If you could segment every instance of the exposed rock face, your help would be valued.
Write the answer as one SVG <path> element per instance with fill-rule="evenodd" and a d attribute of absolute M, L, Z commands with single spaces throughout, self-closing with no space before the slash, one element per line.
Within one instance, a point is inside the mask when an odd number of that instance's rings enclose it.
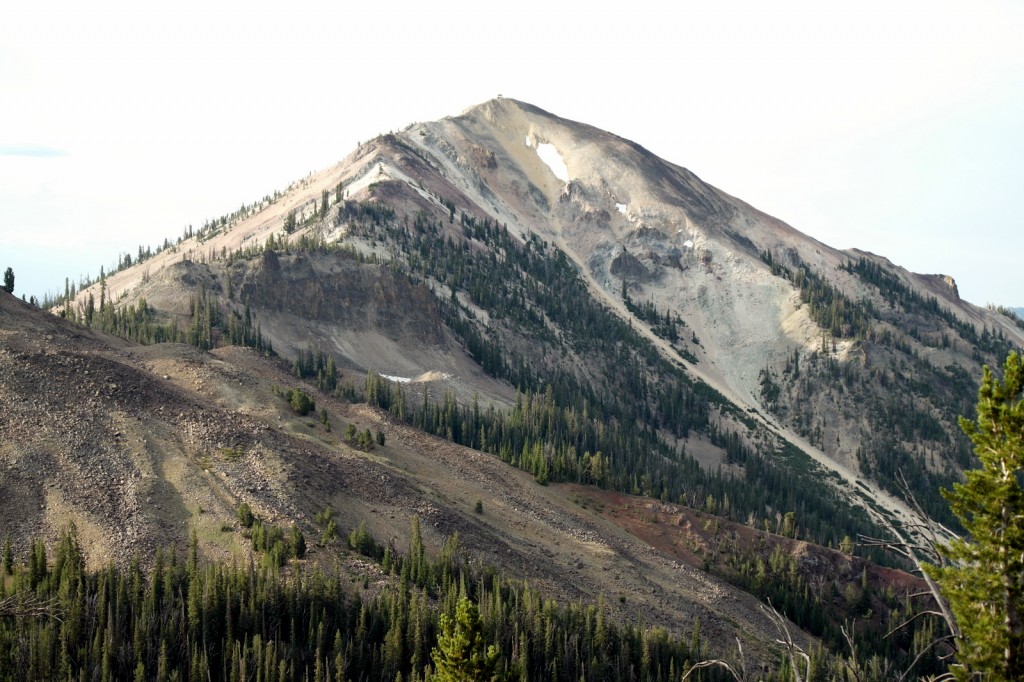
<path fill-rule="evenodd" d="M 641 282 L 649 282 L 652 278 L 652 273 L 645 267 L 641 261 L 624 249 L 619 255 L 612 260 L 609 271 L 614 276 L 632 283 Z"/>
<path fill-rule="evenodd" d="M 380 329 L 395 339 L 435 345 L 445 342 L 436 300 L 426 287 L 413 285 L 405 278 L 398 276 L 392 271 L 346 259 L 340 259 L 314 253 L 283 255 L 269 252 L 264 254 L 261 265 L 252 268 L 240 263 L 230 274 L 239 293 L 239 300 L 248 302 L 258 310 L 290 313 L 309 320 L 338 323 L 348 326 Z"/>
<path fill-rule="evenodd" d="M 952 297 L 956 300 L 960 300 L 958 289 L 955 279 L 951 276 L 947 275 L 940 275 L 943 282 L 948 288 Z"/>

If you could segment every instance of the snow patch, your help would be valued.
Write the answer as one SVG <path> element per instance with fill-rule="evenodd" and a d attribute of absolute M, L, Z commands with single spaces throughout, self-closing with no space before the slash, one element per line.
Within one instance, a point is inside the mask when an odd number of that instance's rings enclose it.
<path fill-rule="evenodd" d="M 551 170 L 556 177 L 564 182 L 569 182 L 570 177 L 568 169 L 562 156 L 554 145 L 550 143 L 537 144 L 536 150 L 539 157 Z"/>
<path fill-rule="evenodd" d="M 414 378 L 388 375 L 379 375 L 383 378 L 396 383 L 421 383 L 445 380 L 452 380 L 452 375 L 448 373 L 444 373 L 437 371 L 427 371 Z"/>
<path fill-rule="evenodd" d="M 530 136 L 525 136 L 525 144 L 527 147 L 531 147 L 532 145 L 532 143 L 529 137 Z"/>
<path fill-rule="evenodd" d="M 694 246 L 694 242 L 691 240 L 686 240 L 683 245 L 685 248 L 692 249 Z"/>
<path fill-rule="evenodd" d="M 625 214 L 627 211 L 627 205 L 622 203 L 616 203 L 615 205 L 617 210 L 622 214 Z"/>

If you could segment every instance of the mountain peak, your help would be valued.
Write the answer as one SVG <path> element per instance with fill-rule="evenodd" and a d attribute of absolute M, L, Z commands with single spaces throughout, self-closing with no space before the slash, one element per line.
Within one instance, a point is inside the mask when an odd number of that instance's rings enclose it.
<path fill-rule="evenodd" d="M 500 95 L 467 108 L 462 112 L 461 116 L 483 116 L 487 118 L 492 118 L 498 115 L 507 115 L 512 112 L 516 112 L 550 118 L 559 118 L 553 114 L 533 104 L 513 98 Z"/>

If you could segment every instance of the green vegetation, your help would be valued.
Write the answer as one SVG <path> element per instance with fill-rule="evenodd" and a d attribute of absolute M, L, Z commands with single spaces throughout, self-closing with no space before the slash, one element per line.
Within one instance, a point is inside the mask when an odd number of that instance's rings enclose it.
<path fill-rule="evenodd" d="M 500 661 L 500 652 L 493 644 L 485 648 L 485 638 L 478 607 L 467 598 L 462 598 L 458 601 L 455 617 L 451 618 L 446 614 L 442 614 L 440 620 L 440 630 L 436 646 L 431 653 L 436 669 L 433 679 L 439 682 L 488 682 L 501 679 L 497 672 Z"/>
<path fill-rule="evenodd" d="M 558 603 L 486 569 L 471 569 L 458 550 L 457 537 L 451 538 L 432 562 L 416 539 L 416 523 L 408 556 L 383 548 L 365 533 L 361 546 L 379 559 L 386 590 L 360 591 L 345 572 L 286 571 L 269 561 L 258 567 L 200 562 L 192 548 L 186 564 L 159 549 L 148 571 L 137 560 L 125 569 L 110 565 L 96 572 L 87 571 L 74 531 L 65 534 L 48 564 L 41 542 L 34 545 L 30 565 L 17 564 L 10 587 L 0 580 L 0 602 L 37 606 L 32 615 L 0 614 L 0 680 L 207 680 L 418 680 L 458 672 L 473 664 L 511 680 L 675 680 L 706 650 L 697 633 L 679 638 L 658 627 L 614 623 L 602 604 Z M 471 663 L 483 636 L 488 643 L 481 662 Z"/>
<path fill-rule="evenodd" d="M 807 404 L 825 398 L 838 407 L 854 404 L 862 407 L 862 417 L 871 427 L 861 430 L 855 453 L 861 472 L 895 495 L 904 496 L 903 480 L 931 518 L 956 530 L 961 526 L 938 491 L 960 480 L 960 472 L 974 464 L 968 440 L 949 426 L 972 408 L 973 380 L 959 364 L 942 365 L 935 360 L 944 356 L 918 352 L 927 348 L 969 350 L 976 361 L 1005 356 L 1012 346 L 1001 331 L 979 330 L 941 305 L 934 296 L 923 296 L 904 282 L 896 272 L 865 256 L 848 262 L 841 267 L 875 289 L 883 304 L 877 306 L 869 295 L 858 301 L 851 301 L 788 251 L 784 256 L 767 252 L 761 254 L 774 273 L 798 286 L 812 318 L 825 329 L 820 350 L 810 353 L 793 352 L 781 374 L 763 369 L 760 377 L 761 395 L 765 405 L 816 446 L 829 453 L 840 446 L 834 438 L 826 438 L 830 420 L 818 408 L 808 409 Z M 851 339 L 853 357 L 840 361 L 836 355 L 836 339 Z"/>
<path fill-rule="evenodd" d="M 159 322 L 155 312 L 143 297 L 133 305 L 116 305 L 107 299 L 105 291 L 105 278 L 101 277 L 101 296 L 98 310 L 92 293 L 78 310 L 69 305 L 62 308 L 61 315 L 70 320 L 142 344 L 169 342 L 186 343 L 207 350 L 225 344 L 246 346 L 273 355 L 272 344 L 263 338 L 259 323 L 254 320 L 249 305 L 244 305 L 244 312 L 239 312 L 235 306 L 224 306 L 217 296 L 209 294 L 201 285 L 196 294 L 190 297 L 188 325 L 183 327 L 174 321 Z"/>
<path fill-rule="evenodd" d="M 247 503 L 243 502 L 239 504 L 237 511 L 237 517 L 239 522 L 243 528 L 251 528 L 255 520 L 255 517 L 250 507 Z"/>
<path fill-rule="evenodd" d="M 3 289 L 8 293 L 13 294 L 15 281 L 14 273 L 12 267 L 7 267 L 3 276 Z"/>
<path fill-rule="evenodd" d="M 303 390 L 296 388 L 291 390 L 288 396 L 289 403 L 293 411 L 300 416 L 304 416 L 315 410 L 315 401 Z M 324 420 L 326 424 L 326 411 L 324 414 Z"/>
<path fill-rule="evenodd" d="M 919 675 L 941 673 L 946 669 L 937 652 L 925 650 L 940 628 L 938 618 L 920 613 L 920 606 L 905 593 L 900 593 L 891 588 L 875 589 L 867 580 L 868 565 L 861 559 L 850 559 L 850 567 L 861 565 L 862 579 L 853 584 L 846 576 L 831 572 L 823 574 L 801 567 L 799 558 L 788 551 L 783 544 L 776 544 L 770 552 L 739 550 L 737 537 L 728 531 L 716 534 L 705 554 L 707 570 L 771 605 L 805 631 L 821 639 L 827 650 L 839 654 L 849 654 L 849 635 L 861 659 L 877 669 L 906 669 L 921 654 L 914 670 Z M 887 637 L 882 636 L 892 625 L 909 621 L 909 625 Z M 848 537 L 846 547 L 852 551 L 852 541 Z"/>
<path fill-rule="evenodd" d="M 955 669 L 960 679 L 971 679 L 971 671 L 986 673 L 984 679 L 996 682 L 1024 679 L 1024 484 L 1024 366 L 1019 355 L 1012 352 L 1005 361 L 1002 381 L 996 379 L 986 365 L 978 397 L 976 422 L 961 418 L 961 426 L 972 442 L 982 468 L 966 471 L 966 481 L 943 493 L 970 536 L 940 546 L 941 553 L 952 563 L 933 571 L 960 627 L 962 638 L 958 643 L 958 660 L 961 665 Z"/>
<path fill-rule="evenodd" d="M 987 307 L 991 310 L 993 310 L 1008 318 L 1013 324 L 1024 331 L 1024 319 L 1013 310 L 1001 305 L 995 305 L 989 304 Z"/>
<path fill-rule="evenodd" d="M 282 390 L 276 386 L 272 386 L 272 392 L 280 397 L 285 401 L 295 414 L 301 416 L 305 416 L 316 410 L 316 403 L 314 398 L 301 388 L 293 388 Z M 320 418 L 325 427 L 329 427 L 328 415 L 324 409 Z"/>
<path fill-rule="evenodd" d="M 288 532 L 278 526 L 266 522 L 255 516 L 250 528 L 242 532 L 251 542 L 253 551 L 263 553 L 264 563 L 275 566 L 281 566 L 291 559 L 303 559 L 306 552 L 306 543 L 304 535 L 298 527 L 293 524 Z"/>
<path fill-rule="evenodd" d="M 52 606 L 59 618 L 0 618 L 0 679 L 192 679 L 209 670 L 214 678 L 307 679 L 675 679 L 706 653 L 695 634 L 689 644 L 658 628 L 608 623 L 603 605 L 559 605 L 485 568 L 470 569 L 458 554 L 458 536 L 449 539 L 436 562 L 427 558 L 417 518 L 413 523 L 407 556 L 377 542 L 362 523 L 344 537 L 329 507 L 317 515 L 319 552 L 333 552 L 341 536 L 349 549 L 380 564 L 372 593 L 365 574 L 362 594 L 341 573 L 303 572 L 307 541 L 299 526 L 279 527 L 261 520 L 243 502 L 236 513 L 261 567 L 199 566 L 193 555 L 184 567 L 161 553 L 148 573 L 137 564 L 87 573 L 73 532 L 63 537 L 51 568 L 43 542 L 33 543 L 26 562 L 17 565 L 9 540 L 4 547 L 0 603 L 10 594 Z M 590 295 L 578 272 L 562 253 L 533 235 L 523 244 L 496 223 L 461 214 L 461 237 L 452 235 L 456 206 L 446 199 L 441 219 L 424 212 L 401 220 L 385 204 L 343 202 L 338 189 L 336 220 L 352 222 L 352 233 L 392 245 L 403 256 L 386 265 L 416 286 L 443 286 L 451 294 L 438 298 L 441 318 L 488 373 L 520 388 L 509 412 L 458 403 L 450 391 L 438 402 L 369 373 L 362 396 L 339 384 L 335 358 L 309 345 L 291 366 L 297 378 L 315 378 L 318 389 L 365 401 L 431 434 L 493 455 L 532 474 L 539 483 L 574 481 L 670 501 L 850 552 L 853 536 L 878 534 L 866 514 L 835 496 L 803 454 L 760 429 L 717 394 L 662 358 L 652 344 Z M 921 359 L 908 339 L 940 349 L 967 342 L 978 356 L 1008 348 L 1002 333 L 977 330 L 866 258 L 844 268 L 876 288 L 890 306 L 906 315 L 936 315 L 956 331 L 955 339 L 919 326 L 871 327 L 884 317 L 869 300 L 852 301 L 790 253 L 787 263 L 765 252 L 771 271 L 793 283 L 824 333 L 820 352 L 792 355 L 780 377 L 765 369 L 760 378 L 762 395 L 772 410 L 781 410 L 786 393 L 808 397 L 825 386 L 850 393 L 864 405 L 872 429 L 863 435 L 857 455 L 862 471 L 896 492 L 902 475 L 933 517 L 953 527 L 960 520 L 971 536 L 946 547 L 953 564 L 936 572 L 964 629 L 959 658 L 965 670 L 1003 670 L 991 679 L 1024 678 L 1024 623 L 1024 525 L 1022 380 L 1021 360 L 1010 354 L 1002 384 L 985 371 L 976 421 L 962 423 L 984 468 L 956 485 L 956 467 L 934 463 L 936 450 L 964 468 L 973 460 L 963 443 L 949 437 L 942 424 L 962 406 L 966 372 L 954 364 L 940 369 Z M 851 643 L 878 669 L 906 665 L 932 639 L 938 622 L 929 616 L 916 618 L 907 598 L 825 580 L 813 584 L 801 575 L 795 559 L 778 551 L 759 559 L 717 547 L 705 567 L 771 603 L 837 653 Z M 145 343 L 179 341 L 207 349 L 229 342 L 272 353 L 250 311 L 198 288 L 185 326 L 159 321 L 145 300 L 121 308 L 108 301 L 102 268 L 99 309 L 92 298 L 65 317 Z M 311 236 L 289 245 L 271 236 L 265 246 L 221 256 L 229 264 L 277 249 L 322 252 L 367 264 L 366 258 Z M 835 339 L 847 339 L 900 360 L 889 373 L 835 360 Z M 684 321 L 648 303 L 635 303 L 624 289 L 625 304 L 660 335 L 678 345 Z M 687 455 L 682 440 L 698 431 L 723 450 L 732 470 L 706 471 Z M 386 437 L 349 423 L 343 432 L 347 443 L 369 451 Z M 300 416 L 316 410 L 314 397 L 298 387 L 279 393 Z M 912 626 L 880 640 L 876 613 L 913 621 Z M 799 431 L 824 448 L 821 424 L 795 415 Z M 845 675 L 818 651 L 813 666 L 823 680 Z M 918 673 L 943 672 L 937 655 L 921 656 Z M 952 516 L 935 491 L 951 485 Z M 325 191 L 316 214 L 326 219 L 330 202 Z M 725 427 L 715 413 L 731 415 L 740 427 Z M 843 618 L 865 620 L 844 633 Z M 228 301 L 234 301 L 231 273 L 227 274 Z M 476 310 L 485 311 L 492 323 L 481 325 Z M 884 399 L 868 389 L 874 384 L 886 389 Z M 322 409 L 319 420 L 330 431 L 329 415 Z"/>

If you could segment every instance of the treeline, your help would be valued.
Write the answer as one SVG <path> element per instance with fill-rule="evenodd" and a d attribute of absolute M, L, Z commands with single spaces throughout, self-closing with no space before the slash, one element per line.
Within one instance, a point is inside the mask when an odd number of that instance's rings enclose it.
<path fill-rule="evenodd" d="M 81 277 L 77 283 L 65 278 L 64 291 L 55 295 L 48 292 L 43 299 L 42 308 L 49 309 L 68 305 L 76 296 L 78 291 L 84 290 L 108 276 L 142 263 L 170 249 L 173 254 L 183 242 L 195 237 L 198 243 L 202 243 L 222 232 L 229 229 L 231 225 L 262 210 L 277 201 L 282 195 L 280 191 L 276 191 L 271 195 L 265 195 L 261 200 L 248 204 L 242 204 L 239 209 L 216 218 L 207 219 L 199 229 L 194 229 L 192 225 L 186 226 L 174 242 L 166 237 L 158 247 L 139 245 L 135 257 L 129 252 L 120 253 L 116 264 L 109 268 L 101 265 L 99 277 L 88 275 Z"/>
<path fill-rule="evenodd" d="M 976 394 L 976 384 L 963 369 L 955 365 L 939 369 L 914 354 L 900 356 L 895 348 L 880 348 L 865 339 L 863 347 L 878 355 L 887 354 L 885 359 L 878 358 L 868 368 L 855 361 L 842 362 L 830 352 L 791 353 L 780 375 L 762 371 L 762 397 L 773 412 L 789 421 L 796 431 L 826 452 L 832 452 L 839 444 L 834 436 L 824 437 L 829 427 L 827 416 L 807 407 L 808 403 L 834 394 L 843 400 L 860 406 L 860 413 L 871 427 L 854 432 L 855 454 L 860 472 L 897 497 L 905 497 L 904 480 L 930 517 L 952 528 L 959 527 L 940 491 L 960 480 L 958 470 L 970 466 L 972 457 L 969 444 L 960 432 L 944 425 L 956 423 L 957 415 L 970 413 L 972 396 Z M 778 399 L 784 391 L 786 400 Z"/>
<path fill-rule="evenodd" d="M 469 406 L 460 405 L 449 391 L 440 403 L 432 401 L 425 389 L 419 396 L 407 394 L 402 384 L 393 383 L 373 373 L 368 376 L 364 394 L 357 397 L 388 411 L 397 418 L 428 433 L 492 454 L 532 474 L 540 482 L 575 482 L 652 497 L 711 512 L 741 523 L 774 527 L 779 510 L 793 511 L 798 521 L 797 536 L 836 548 L 844 536 L 870 535 L 876 531 L 864 513 L 850 506 L 827 486 L 821 486 L 805 463 L 806 456 L 790 447 L 781 454 L 751 450 L 735 432 L 709 427 L 709 440 L 725 450 L 729 461 L 743 466 L 739 477 L 720 470 L 704 471 L 694 459 L 671 449 L 652 432 L 627 435 L 615 424 L 599 419 L 599 411 L 558 406 L 553 389 L 519 394 L 512 410 L 506 413 L 489 406 L 482 409 L 476 400 Z M 866 553 L 880 563 L 892 564 L 892 558 L 877 550 Z"/>
<path fill-rule="evenodd" d="M 1018 313 L 1011 309 L 1001 305 L 988 304 L 986 307 L 991 310 L 1000 314 L 1007 318 L 1017 327 L 1022 330 L 1024 330 L 1024 321 Z"/>
<path fill-rule="evenodd" d="M 955 529 L 960 526 L 939 491 L 960 480 L 959 471 L 973 462 L 967 441 L 954 426 L 959 416 L 972 413 L 976 384 L 957 364 L 937 368 L 922 356 L 910 339 L 932 347 L 949 348 L 962 339 L 981 363 L 988 354 L 1004 355 L 1010 345 L 1005 336 L 985 329 L 981 332 L 939 304 L 938 299 L 919 294 L 883 266 L 863 256 L 840 267 L 876 288 L 891 308 L 879 311 L 867 298 L 854 303 L 789 253 L 790 268 L 769 251 L 761 254 L 774 273 L 800 287 L 802 300 L 809 305 L 812 318 L 835 337 L 857 338 L 861 362 L 839 362 L 823 333 L 821 351 L 789 357 L 780 378 L 762 371 L 760 393 L 775 414 L 786 415 L 792 405 L 803 404 L 824 392 L 849 395 L 843 399 L 863 406 L 870 427 L 859 434 L 856 455 L 860 471 L 900 498 L 905 496 L 904 480 L 930 517 Z M 795 409 L 787 417 L 799 433 L 827 452 L 838 444 L 824 439 L 827 421 L 810 410 Z M 943 323 L 952 328 L 952 336 L 943 329 Z M 780 399 L 785 389 L 789 399 Z"/>
<path fill-rule="evenodd" d="M 707 425 L 710 389 L 691 383 L 686 374 L 661 358 L 654 346 L 611 311 L 596 302 L 563 253 L 544 244 L 535 235 L 524 245 L 503 228 L 488 220 L 474 222 L 474 234 L 481 234 L 487 249 L 471 248 L 468 242 L 456 244 L 430 216 L 420 212 L 407 228 L 394 221 L 382 221 L 375 234 L 382 234 L 399 245 L 398 252 L 407 254 L 406 268 L 414 280 L 439 282 L 454 292 L 464 292 L 472 305 L 487 311 L 493 325 L 485 330 L 457 297 L 439 297 L 444 322 L 464 339 L 468 348 L 489 373 L 525 390 L 538 391 L 552 385 L 556 404 L 582 409 L 587 405 L 605 421 L 617 421 L 624 430 L 666 430 L 681 438 Z M 545 355 L 561 355 L 573 353 L 592 370 L 598 381 L 584 382 L 567 372 L 560 362 L 544 362 Z M 530 359 L 499 339 L 503 330 L 530 341 Z"/>
<path fill-rule="evenodd" d="M 74 532 L 63 535 L 51 564 L 37 556 L 31 567 L 16 565 L 10 578 L 0 582 L 0 602 L 9 607 L 0 618 L 0 680 L 189 680 L 366 681 L 425 680 L 432 676 L 441 615 L 454 616 L 460 599 L 478 604 L 481 634 L 499 650 L 498 671 L 504 680 L 675 680 L 708 652 L 696 629 L 689 637 L 675 637 L 662 628 L 612 622 L 600 597 L 597 604 L 561 603 L 545 598 L 524 583 L 509 581 L 489 570 L 471 569 L 458 552 L 457 536 L 448 541 L 436 561 L 427 558 L 414 526 L 410 553 L 404 557 L 388 549 L 378 560 L 385 589 L 362 588 L 344 571 L 303 570 L 301 562 L 281 571 L 273 564 L 203 563 L 193 542 L 184 561 L 158 550 L 152 567 L 145 571 L 137 560 L 124 569 L 114 565 L 88 572 Z M 813 664 L 820 673 L 828 670 L 826 657 L 816 650 Z M 379 545 L 364 536 L 362 545 L 370 556 Z M 721 680 L 726 677 L 710 669 L 698 679 Z M 767 679 L 788 679 L 785 664 Z M 30 615 L 17 615 L 19 605 L 36 607 Z"/>
<path fill-rule="evenodd" d="M 864 513 L 841 500 L 831 489 L 819 485 L 807 458 L 789 447 L 780 456 L 770 444 L 753 448 L 736 432 L 715 427 L 709 417 L 713 400 L 725 411 L 731 407 L 704 384 L 691 384 L 683 371 L 664 361 L 653 346 L 626 323 L 594 300 L 564 254 L 533 237 L 523 244 L 497 223 L 463 216 L 463 233 L 487 247 L 482 248 L 444 236 L 444 225 L 423 212 L 399 224 L 390 208 L 380 203 L 346 202 L 340 212 L 353 222 L 349 230 L 372 239 L 392 241 L 409 262 L 393 261 L 387 266 L 405 271 L 412 281 L 443 283 L 454 295 L 439 298 L 443 318 L 488 373 L 523 388 L 518 403 L 508 414 L 489 407 L 459 405 L 450 392 L 435 403 L 428 394 L 409 395 L 403 387 L 371 373 L 362 391 L 338 383 L 334 358 L 311 346 L 299 352 L 292 371 L 349 400 L 364 400 L 427 432 L 494 455 L 533 474 L 539 481 L 573 481 L 669 500 L 718 513 L 742 523 L 774 523 L 781 510 L 798 514 L 800 537 L 833 547 L 845 536 L 879 533 Z M 515 330 L 549 353 L 575 352 L 596 370 L 597 382 L 585 381 L 554 363 L 527 362 L 501 329 Z M 744 467 L 740 476 L 721 470 L 707 472 L 676 443 L 696 430 L 706 432 L 711 442 L 725 450 L 728 462 Z M 340 257 L 354 257 L 311 239 L 289 246 L 294 251 L 334 252 Z M 490 328 L 483 327 L 456 294 L 460 291 L 493 320 Z M 892 558 L 876 551 L 871 558 L 892 564 Z"/>

